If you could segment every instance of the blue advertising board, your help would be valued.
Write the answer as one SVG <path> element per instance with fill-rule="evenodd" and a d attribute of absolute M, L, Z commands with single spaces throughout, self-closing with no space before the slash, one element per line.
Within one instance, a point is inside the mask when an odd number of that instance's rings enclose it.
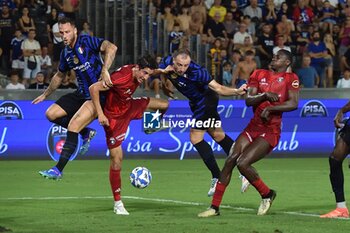
<path fill-rule="evenodd" d="M 0 101 L 0 159 L 39 158 L 57 160 L 66 136 L 66 129 L 49 122 L 45 117 L 45 111 L 53 102 L 47 101 L 33 106 L 30 101 L 20 100 L 16 101 Z M 306 99 L 300 100 L 298 109 L 284 114 L 280 142 L 272 153 L 272 157 L 285 156 L 301 157 L 306 155 L 310 156 L 325 156 L 329 154 L 334 145 L 336 133 L 333 123 L 333 119 L 338 109 L 347 103 L 348 99 L 325 99 L 319 100 Z M 198 157 L 196 152 L 189 139 L 189 128 L 173 127 L 147 136 L 143 131 L 143 119 L 131 121 L 122 146 L 126 157 L 143 157 L 176 158 L 183 159 L 191 157 Z M 221 100 L 218 107 L 224 129 L 232 138 L 236 138 L 248 123 L 252 116 L 252 108 L 246 108 L 244 100 Z M 104 129 L 95 121 L 89 126 L 97 130 L 97 135 L 91 143 L 91 147 L 86 156 L 93 158 L 100 158 L 108 156 Z M 182 100 L 171 101 L 169 109 L 164 119 L 170 121 L 185 119 L 191 116 L 187 100 Z M 223 150 L 206 134 L 206 138 L 212 147 L 216 155 L 224 155 Z M 77 155 L 77 151 L 72 158 L 73 160 Z"/>

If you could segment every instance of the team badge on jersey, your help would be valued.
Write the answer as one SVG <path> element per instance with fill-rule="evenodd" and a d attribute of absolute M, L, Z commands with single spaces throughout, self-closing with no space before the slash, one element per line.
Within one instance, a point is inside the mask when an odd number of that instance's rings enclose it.
<path fill-rule="evenodd" d="M 78 57 L 74 55 L 73 62 L 74 60 L 74 64 L 78 64 L 79 62 L 79 61 Z"/>
<path fill-rule="evenodd" d="M 283 77 L 279 77 L 278 80 L 278 82 L 283 82 L 284 80 L 284 78 Z"/>
<path fill-rule="evenodd" d="M 170 78 L 175 79 L 179 76 L 175 73 L 171 73 L 170 76 Z"/>

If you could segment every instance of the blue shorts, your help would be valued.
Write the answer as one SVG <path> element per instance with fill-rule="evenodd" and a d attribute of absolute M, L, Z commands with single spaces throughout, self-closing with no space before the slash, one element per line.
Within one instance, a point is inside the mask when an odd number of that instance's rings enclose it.
<path fill-rule="evenodd" d="M 237 79 L 236 82 L 236 88 L 239 88 L 243 85 L 247 83 L 247 81 L 243 79 Z"/>

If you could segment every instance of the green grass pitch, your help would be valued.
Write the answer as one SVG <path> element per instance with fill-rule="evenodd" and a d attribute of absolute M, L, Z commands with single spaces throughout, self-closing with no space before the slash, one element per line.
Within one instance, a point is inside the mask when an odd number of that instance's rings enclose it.
<path fill-rule="evenodd" d="M 46 180 L 38 175 L 38 171 L 53 166 L 53 161 L 0 161 L 0 232 L 5 232 L 5 228 L 13 232 L 34 233 L 68 233 L 141 232 L 145 233 L 152 232 L 238 232 L 261 233 L 293 232 L 328 233 L 350 232 L 350 221 L 339 219 L 321 219 L 317 216 L 335 208 L 333 195 L 328 177 L 328 158 L 316 159 L 265 159 L 258 163 L 256 167 L 264 181 L 277 192 L 277 197 L 267 216 L 257 216 L 256 211 L 260 201 L 258 193 L 251 186 L 246 194 L 241 194 L 237 170 L 234 171 L 231 183 L 224 197 L 220 216 L 204 219 L 197 218 L 197 213 L 204 211 L 212 200 L 206 196 L 210 183 L 210 175 L 201 160 L 195 159 L 181 161 L 177 160 L 146 160 L 124 159 L 123 164 L 122 177 L 123 181 L 122 190 L 123 201 L 131 216 L 116 216 L 112 210 L 113 204 L 108 177 L 109 160 L 78 160 L 69 163 L 65 171 L 64 178 L 60 181 Z M 129 173 L 135 166 L 145 166 L 151 170 L 153 178 L 151 185 L 142 191 L 132 187 L 129 181 Z M 350 195 L 350 172 L 344 162 L 345 188 L 346 194 Z M 219 163 L 223 165 L 224 160 L 220 158 Z"/>

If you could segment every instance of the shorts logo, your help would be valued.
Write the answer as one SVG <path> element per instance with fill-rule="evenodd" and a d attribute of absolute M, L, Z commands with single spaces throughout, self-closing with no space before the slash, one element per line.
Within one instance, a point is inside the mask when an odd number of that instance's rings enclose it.
<path fill-rule="evenodd" d="M 304 105 L 301 111 L 301 112 L 300 116 L 303 117 L 327 117 L 328 115 L 327 109 L 323 103 L 321 101 L 317 100 L 311 100 L 304 104 Z"/>
<path fill-rule="evenodd" d="M 23 114 L 21 109 L 15 102 L 9 101 L 5 101 L 0 104 L 0 120 L 18 120 L 23 119 Z"/>
<path fill-rule="evenodd" d="M 109 140 L 111 145 L 113 145 L 117 142 L 116 141 L 112 136 Z"/>
<path fill-rule="evenodd" d="M 292 87 L 295 88 L 299 88 L 299 81 L 298 80 L 294 80 L 292 83 Z"/>
<path fill-rule="evenodd" d="M 161 114 L 158 109 L 156 112 L 144 112 L 143 119 L 143 125 L 144 129 L 159 129 L 161 126 L 161 117 L 160 119 Z"/>
<path fill-rule="evenodd" d="M 58 161 L 59 158 L 62 151 L 63 146 L 66 140 L 67 134 L 67 129 L 63 127 L 56 124 L 53 124 L 48 131 L 47 138 L 47 143 L 46 141 L 47 149 L 49 154 L 53 160 Z M 77 148 L 73 154 L 70 158 L 70 160 L 73 160 L 77 155 L 81 144 L 81 140 L 79 136 L 78 143 L 78 144 Z"/>

